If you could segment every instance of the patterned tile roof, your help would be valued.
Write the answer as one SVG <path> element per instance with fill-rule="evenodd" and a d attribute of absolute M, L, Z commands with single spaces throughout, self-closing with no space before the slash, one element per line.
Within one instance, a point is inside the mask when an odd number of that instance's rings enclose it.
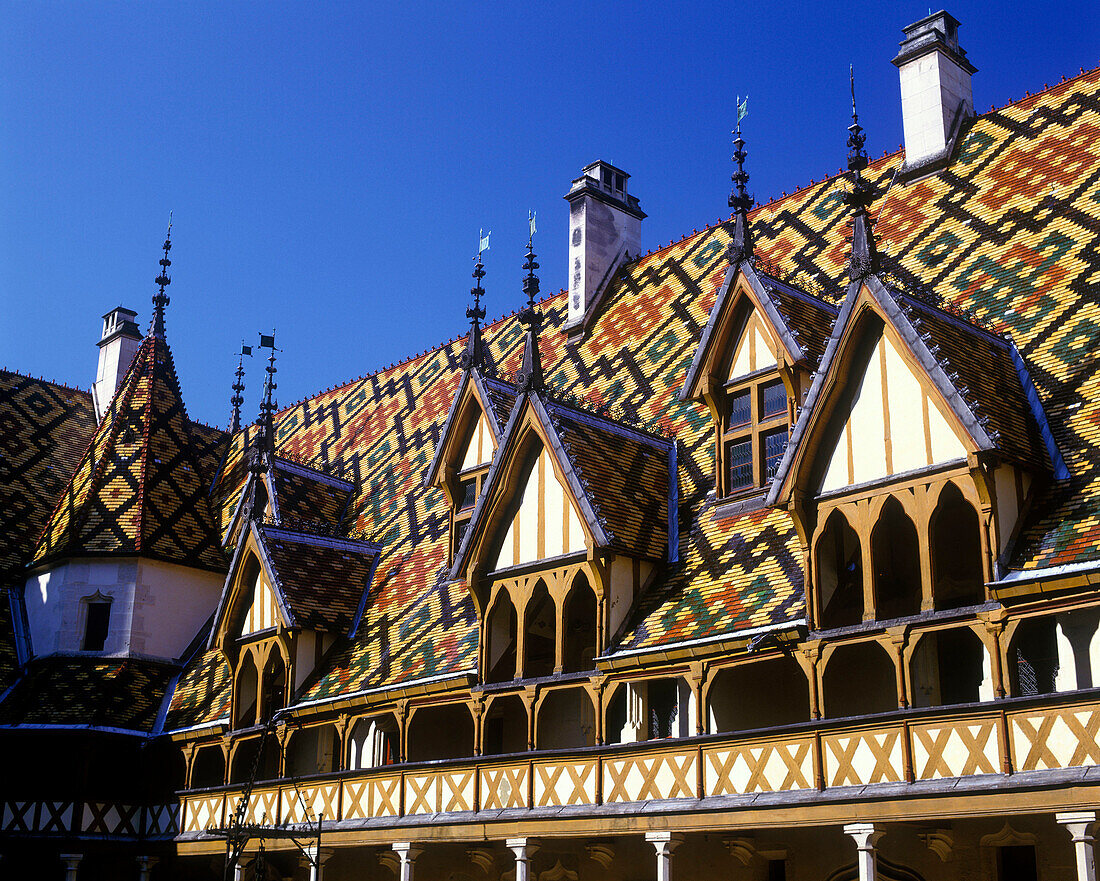
<path fill-rule="evenodd" d="M 820 362 L 837 315 L 835 306 L 782 280 L 770 277 L 761 271 L 760 276 L 766 291 L 811 364 L 816 367 Z"/>
<path fill-rule="evenodd" d="M 146 733 L 152 732 L 168 686 L 176 671 L 175 667 L 146 660 L 51 656 L 31 661 L 0 707 L 0 725 L 38 724 L 110 727 Z"/>
<path fill-rule="evenodd" d="M 228 719 L 230 713 L 231 695 L 231 671 L 220 652 L 214 648 L 195 654 L 185 665 L 179 676 L 169 704 L 164 727 L 166 731 L 175 731 Z"/>
<path fill-rule="evenodd" d="M 23 567 L 30 559 L 37 539 L 95 431 L 95 418 L 90 393 L 0 369 L 0 587 L 22 580 Z"/>
<path fill-rule="evenodd" d="M 284 523 L 295 521 L 315 521 L 331 527 L 339 524 L 353 489 L 351 484 L 315 471 L 309 468 L 275 457 L 271 474 L 279 519 Z"/>
<path fill-rule="evenodd" d="M 63 556 L 109 554 L 146 556 L 217 571 L 226 569 L 219 535 L 207 496 L 209 472 L 215 453 L 209 428 L 193 431 L 183 403 L 168 343 L 152 335 L 146 337 L 43 531 L 32 556 L 37 565 Z"/>
<path fill-rule="evenodd" d="M 917 332 L 925 336 L 931 349 L 949 375 L 955 377 L 953 383 L 984 427 L 998 449 L 1016 462 L 1049 471 L 1050 461 L 1014 363 L 1010 344 L 1003 338 L 991 334 L 963 319 L 949 314 L 917 298 L 898 294 L 897 298 Z"/>
<path fill-rule="evenodd" d="M 593 508 L 606 524 L 611 546 L 628 554 L 655 560 L 666 560 L 668 549 L 668 515 L 670 443 L 661 439 L 649 438 L 604 419 L 549 400 L 546 407 Z"/>
<path fill-rule="evenodd" d="M 365 542 L 313 535 L 273 526 L 266 525 L 259 528 L 259 536 L 273 568 L 277 588 L 281 593 L 295 624 L 304 628 L 343 635 L 349 634 L 371 580 L 377 549 Z"/>
<path fill-rule="evenodd" d="M 949 308 L 973 314 L 975 323 L 1012 338 L 1032 378 L 1072 477 L 1052 484 L 1037 502 L 1016 551 L 1015 566 L 1031 568 L 1100 559 L 1100 91 L 1100 69 L 974 121 L 949 169 L 907 184 L 893 181 L 903 156 L 894 154 L 872 163 L 866 174 L 877 195 L 870 208 L 880 251 L 888 258 L 892 288 L 930 287 Z M 575 347 L 563 344 L 564 294 L 546 299 L 542 357 L 551 386 L 610 407 L 629 422 L 658 423 L 677 437 L 682 523 L 680 559 L 645 596 L 613 650 L 648 649 L 796 619 L 804 615 L 797 539 L 785 511 L 764 509 L 723 517 L 706 496 L 713 484 L 713 439 L 709 416 L 700 405 L 676 398 L 725 272 L 729 231 L 719 224 L 630 263 L 608 290 L 598 319 Z M 279 415 L 277 441 L 280 452 L 342 470 L 357 486 L 344 521 L 382 546 L 381 560 L 357 636 L 303 694 L 306 699 L 332 697 L 362 688 L 472 670 L 477 658 L 475 615 L 463 585 L 447 581 L 448 512 L 442 492 L 418 488 L 459 380 L 460 340 L 289 407 Z M 833 300 L 843 294 L 849 237 L 842 181 L 831 177 L 751 212 L 756 250 L 779 281 L 806 290 L 825 289 Z M 225 715 L 227 672 L 207 657 L 183 677 L 172 706 L 177 719 L 202 720 Z M 485 328 L 486 343 L 503 376 L 519 364 L 521 332 L 515 320 L 505 319 Z M 246 431 L 235 436 L 217 488 L 224 519 L 236 503 Z"/>

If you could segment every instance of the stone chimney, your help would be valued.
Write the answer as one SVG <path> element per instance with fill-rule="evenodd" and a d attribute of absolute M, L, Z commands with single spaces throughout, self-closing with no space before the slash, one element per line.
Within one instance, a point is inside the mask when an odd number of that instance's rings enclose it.
<path fill-rule="evenodd" d="M 120 306 L 103 316 L 103 326 L 101 339 L 98 343 L 99 353 L 97 377 L 92 390 L 97 423 L 101 422 L 118 386 L 122 381 L 143 338 L 136 323 L 136 312 Z"/>
<path fill-rule="evenodd" d="M 971 76 L 977 70 L 968 60 L 958 41 L 959 21 L 942 9 L 904 28 L 905 39 L 893 63 L 899 68 L 905 149 L 904 172 L 931 172 L 946 164 L 950 159 L 965 122 L 974 117 Z"/>
<path fill-rule="evenodd" d="M 580 177 L 573 181 L 570 191 L 564 198 L 570 203 L 569 290 L 568 313 L 564 329 L 574 340 L 583 335 L 588 320 L 593 314 L 617 268 L 624 262 L 640 255 L 640 225 L 646 214 L 640 210 L 638 199 L 627 192 L 628 174 L 606 162 L 597 161 L 584 168 Z"/>

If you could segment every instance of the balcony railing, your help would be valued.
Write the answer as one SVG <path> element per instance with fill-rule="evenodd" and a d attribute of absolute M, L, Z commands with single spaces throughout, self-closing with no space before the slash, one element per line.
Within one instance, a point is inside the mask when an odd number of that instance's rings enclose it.
<path fill-rule="evenodd" d="M 248 823 L 283 826 L 314 822 L 323 813 L 325 823 L 448 813 L 550 808 L 815 790 L 1061 769 L 1100 764 L 1100 693 L 1093 691 L 1070 694 L 823 722 L 747 734 L 711 736 L 586 749 L 574 752 L 539 753 L 379 768 L 256 785 L 245 816 Z M 180 821 L 182 834 L 193 835 L 225 826 L 239 797 L 239 786 L 182 793 Z"/>

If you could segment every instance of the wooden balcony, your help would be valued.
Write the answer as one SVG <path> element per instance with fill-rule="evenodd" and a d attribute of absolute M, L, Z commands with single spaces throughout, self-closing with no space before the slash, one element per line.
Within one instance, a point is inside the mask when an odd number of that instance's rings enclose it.
<path fill-rule="evenodd" d="M 525 811 L 533 818 L 562 807 L 597 812 L 604 806 L 683 799 L 700 800 L 745 796 L 815 790 L 824 796 L 841 795 L 844 787 L 870 787 L 1002 775 L 1002 788 L 1012 786 L 1011 775 L 1100 765 L 1100 690 L 927 710 L 911 710 L 871 717 L 820 722 L 764 731 L 599 747 L 567 753 L 532 753 L 380 768 L 257 785 L 246 812 L 246 822 L 274 826 L 314 823 L 321 814 L 328 829 L 345 821 L 437 822 L 439 815 L 465 815 L 483 821 L 500 811 L 521 819 Z M 206 830 L 224 827 L 235 808 L 240 787 L 184 792 L 180 800 L 180 827 L 183 838 L 200 839 Z"/>

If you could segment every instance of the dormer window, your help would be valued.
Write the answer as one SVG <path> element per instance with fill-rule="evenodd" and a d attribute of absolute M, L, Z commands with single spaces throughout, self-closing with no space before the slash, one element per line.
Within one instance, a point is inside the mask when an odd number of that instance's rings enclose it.
<path fill-rule="evenodd" d="M 770 371 L 749 381 L 740 380 L 728 387 L 726 397 L 726 414 L 717 470 L 719 495 L 733 496 L 766 486 L 774 475 L 785 451 L 788 438 L 788 398 L 784 383 L 775 372 Z"/>
<path fill-rule="evenodd" d="M 462 472 L 458 476 L 458 490 L 452 512 L 452 527 L 453 545 L 451 555 L 452 560 L 457 552 L 468 528 L 477 500 L 480 496 L 484 481 L 488 473 L 488 466 L 482 466 Z"/>

